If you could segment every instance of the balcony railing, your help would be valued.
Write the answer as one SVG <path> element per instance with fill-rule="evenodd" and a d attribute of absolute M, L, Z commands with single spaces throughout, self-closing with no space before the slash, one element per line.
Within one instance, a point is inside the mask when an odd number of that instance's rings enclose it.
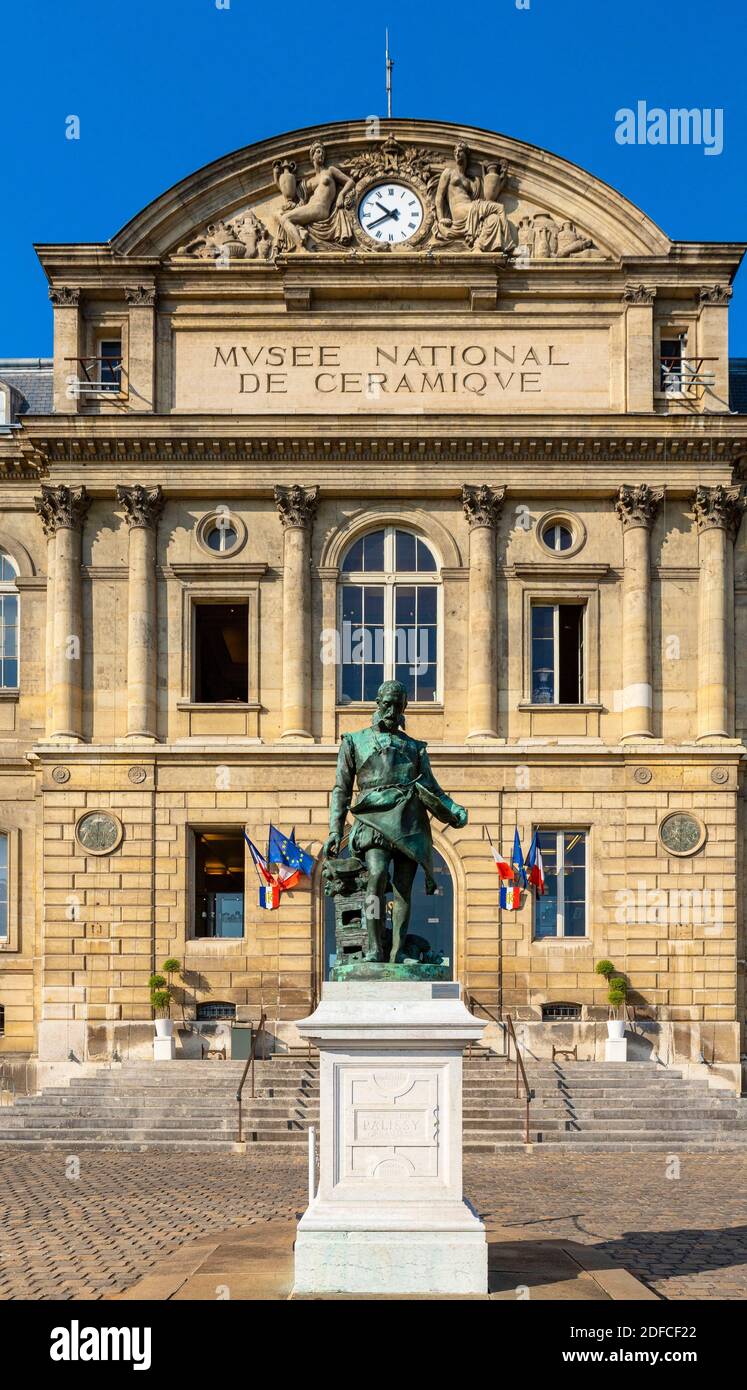
<path fill-rule="evenodd" d="M 80 395 L 123 395 L 123 356 L 108 356 L 106 357 L 69 357 L 64 360 L 75 369 L 71 374 L 71 384 Z"/>
<path fill-rule="evenodd" d="M 698 398 L 705 390 L 712 389 L 716 382 L 715 370 L 709 368 L 705 365 L 718 362 L 718 357 L 684 357 L 662 356 L 660 360 L 660 391 L 667 396 Z"/>

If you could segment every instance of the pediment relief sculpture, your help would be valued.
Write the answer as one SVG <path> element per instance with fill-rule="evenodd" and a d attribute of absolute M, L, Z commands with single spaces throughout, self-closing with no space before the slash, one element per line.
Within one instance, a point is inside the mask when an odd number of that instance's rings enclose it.
<path fill-rule="evenodd" d="M 509 185 L 510 171 L 506 160 L 479 161 L 465 141 L 457 142 L 450 157 L 416 145 L 404 146 L 391 133 L 384 142 L 372 142 L 346 160 L 333 161 L 323 141 L 314 142 L 308 153 L 308 169 L 294 157 L 277 158 L 271 167 L 276 196 L 253 208 L 235 214 L 231 220 L 215 220 L 173 254 L 220 263 L 242 260 L 274 260 L 280 256 L 326 251 L 350 253 L 366 252 L 459 251 L 493 255 L 505 263 L 577 257 L 606 257 L 572 220 L 559 220 L 548 211 L 529 207 Z"/>

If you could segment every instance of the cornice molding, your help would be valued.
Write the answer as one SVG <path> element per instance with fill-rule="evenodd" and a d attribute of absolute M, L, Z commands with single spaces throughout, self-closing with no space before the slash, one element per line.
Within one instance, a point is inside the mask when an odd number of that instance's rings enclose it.
<path fill-rule="evenodd" d="M 126 421 L 90 417 L 70 422 L 51 417 L 24 425 L 15 443 L 26 468 L 37 470 L 60 464 L 87 465 L 93 462 L 118 466 L 140 466 L 145 476 L 149 464 L 173 463 L 200 468 L 207 462 L 236 463 L 339 463 L 374 462 L 451 463 L 464 469 L 485 463 L 536 462 L 625 463 L 732 464 L 747 458 L 747 417 L 722 416 L 672 419 L 654 424 L 652 418 L 619 415 L 584 419 L 551 417 L 491 419 L 491 428 L 465 434 L 471 423 L 463 418 L 429 423 L 402 415 L 394 428 L 391 415 L 359 434 L 352 420 L 346 428 L 321 418 L 299 424 L 298 434 L 280 433 L 279 423 L 235 416 L 228 428 L 214 417 L 193 417 L 170 424 L 167 417 Z"/>

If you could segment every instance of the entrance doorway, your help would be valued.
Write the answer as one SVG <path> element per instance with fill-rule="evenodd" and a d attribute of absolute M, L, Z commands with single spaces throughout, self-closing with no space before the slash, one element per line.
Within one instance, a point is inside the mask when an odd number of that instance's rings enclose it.
<path fill-rule="evenodd" d="M 426 938 L 434 952 L 440 952 L 449 971 L 449 978 L 454 978 L 454 897 L 452 876 L 444 858 L 434 848 L 433 857 L 437 893 L 429 897 L 425 891 L 425 879 L 422 869 L 418 868 L 413 886 L 411 916 L 408 930 L 410 934 Z M 335 961 L 334 899 L 324 896 L 323 958 L 323 979 L 328 980 Z"/>

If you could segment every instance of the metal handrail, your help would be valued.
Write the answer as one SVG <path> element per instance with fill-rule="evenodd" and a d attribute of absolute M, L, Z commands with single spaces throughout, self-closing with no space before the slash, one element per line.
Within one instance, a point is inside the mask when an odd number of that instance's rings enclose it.
<path fill-rule="evenodd" d="M 464 995 L 464 1002 L 469 1011 L 474 1014 L 475 1006 L 480 1008 L 490 1018 L 504 1028 L 507 1044 L 506 1059 L 510 1064 L 511 1040 L 513 1039 L 516 1055 L 516 1085 L 515 1096 L 519 1098 L 519 1082 L 520 1076 L 523 1084 L 525 1096 L 525 1141 L 527 1145 L 531 1144 L 529 1118 L 529 1107 L 534 1095 L 529 1085 L 525 1068 L 520 1052 L 512 1018 L 509 1013 L 499 1019 L 486 1007 L 465 990 Z"/>
<path fill-rule="evenodd" d="M 253 1033 L 249 1056 L 245 1065 L 236 1094 L 236 1100 L 238 1104 L 238 1143 L 243 1143 L 242 1102 L 242 1094 L 248 1072 L 251 1066 L 251 1097 L 255 1097 L 255 1070 L 254 1065 L 256 1054 L 257 1043 L 260 1035 L 263 1031 L 267 1016 L 263 1009 L 257 1029 Z"/>

